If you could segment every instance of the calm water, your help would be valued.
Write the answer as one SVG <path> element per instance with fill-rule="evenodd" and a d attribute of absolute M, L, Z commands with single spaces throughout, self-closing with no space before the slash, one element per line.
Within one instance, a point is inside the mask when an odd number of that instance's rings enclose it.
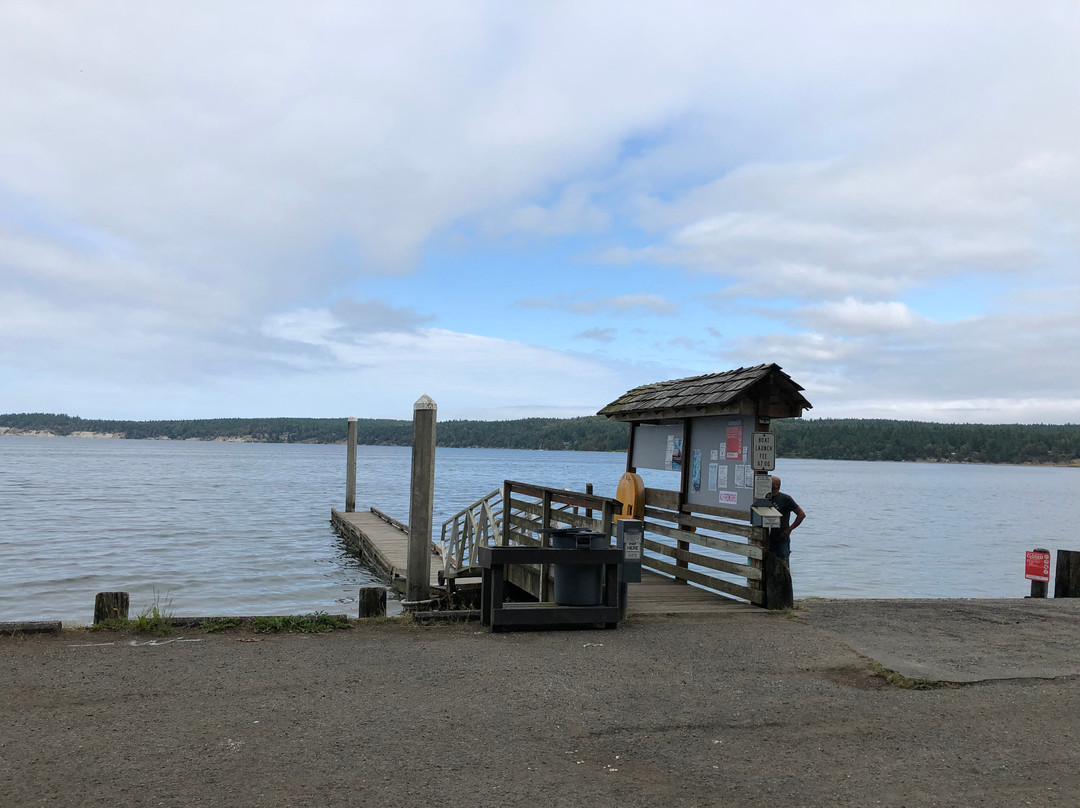
<path fill-rule="evenodd" d="M 344 507 L 345 446 L 31 438 L 0 436 L 0 620 L 57 619 L 90 622 L 96 591 L 129 590 L 134 613 L 158 600 L 178 614 L 265 614 L 313 611 L 353 612 L 357 589 L 376 579 L 345 553 L 329 525 L 330 507 Z M 785 489 L 806 509 L 809 518 L 793 537 L 792 567 L 796 597 L 1020 597 L 1030 589 L 1023 575 L 1023 552 L 1035 546 L 1080 550 L 1074 518 L 1080 498 L 1080 469 L 780 460 Z M 591 481 L 597 494 L 612 495 L 626 460 L 618 454 L 497 450 L 439 449 L 436 470 L 436 524 L 510 479 L 581 490 Z M 376 507 L 404 521 L 408 518 L 409 447 L 359 447 L 357 472 L 358 508 Z M 644 472 L 649 486 L 677 488 L 676 474 Z"/>

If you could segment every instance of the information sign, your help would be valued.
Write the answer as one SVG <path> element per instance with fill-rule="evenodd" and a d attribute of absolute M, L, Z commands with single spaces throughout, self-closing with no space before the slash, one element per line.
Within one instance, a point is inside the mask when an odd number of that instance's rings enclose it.
<path fill-rule="evenodd" d="M 1049 582 L 1050 578 L 1050 573 L 1051 557 L 1049 553 L 1026 551 L 1025 578 L 1031 580 L 1045 582 Z"/>
<path fill-rule="evenodd" d="M 771 432 L 754 432 L 752 436 L 752 468 L 757 471 L 772 471 L 775 467 L 775 434 Z"/>
<path fill-rule="evenodd" d="M 754 475 L 754 496 L 755 500 L 759 500 L 764 499 L 767 495 L 771 493 L 771 479 L 769 475 L 762 474 Z"/>
<path fill-rule="evenodd" d="M 640 562 L 642 559 L 642 547 L 643 531 L 640 521 L 632 526 L 628 525 L 624 526 L 623 540 L 624 542 L 624 559 L 627 561 L 633 561 Z"/>

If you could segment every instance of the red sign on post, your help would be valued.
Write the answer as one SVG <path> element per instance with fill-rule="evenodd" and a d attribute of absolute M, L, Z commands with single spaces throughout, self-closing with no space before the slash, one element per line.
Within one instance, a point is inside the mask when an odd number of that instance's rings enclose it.
<path fill-rule="evenodd" d="M 1045 582 L 1049 582 L 1050 578 L 1050 574 L 1051 558 L 1050 553 L 1026 551 L 1025 578 L 1031 580 Z"/>

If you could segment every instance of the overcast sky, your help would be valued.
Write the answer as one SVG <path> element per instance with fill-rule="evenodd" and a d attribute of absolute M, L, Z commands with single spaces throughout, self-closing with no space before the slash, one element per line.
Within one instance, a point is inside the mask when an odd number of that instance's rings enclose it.
<path fill-rule="evenodd" d="M 440 419 L 587 415 L 639 384 L 774 362 L 806 388 L 811 417 L 874 417 L 963 422 L 1080 422 L 1080 8 L 1077 2 L 864 3 L 389 2 L 6 2 L 0 15 L 0 412 L 62 412 L 92 418 L 138 419 L 273 416 L 408 418 L 422 393 L 436 399 Z"/>

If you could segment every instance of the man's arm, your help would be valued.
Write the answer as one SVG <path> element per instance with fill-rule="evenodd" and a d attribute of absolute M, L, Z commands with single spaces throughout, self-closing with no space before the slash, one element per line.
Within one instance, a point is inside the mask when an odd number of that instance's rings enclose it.
<path fill-rule="evenodd" d="M 781 538 L 788 538 L 791 532 L 803 522 L 806 516 L 805 511 L 797 505 L 794 512 L 796 516 L 795 520 L 786 530 L 781 533 Z"/>

